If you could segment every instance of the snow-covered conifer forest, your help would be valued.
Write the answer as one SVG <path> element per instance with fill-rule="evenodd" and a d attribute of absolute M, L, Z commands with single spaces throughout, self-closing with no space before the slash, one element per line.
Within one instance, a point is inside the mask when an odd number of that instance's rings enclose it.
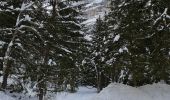
<path fill-rule="evenodd" d="M 0 100 L 169 100 L 170 96 L 170 0 L 0 0 Z"/>

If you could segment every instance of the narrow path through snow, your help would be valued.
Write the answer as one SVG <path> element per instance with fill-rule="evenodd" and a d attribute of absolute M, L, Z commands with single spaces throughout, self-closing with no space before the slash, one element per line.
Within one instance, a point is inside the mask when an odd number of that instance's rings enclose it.
<path fill-rule="evenodd" d="M 91 88 L 83 87 L 79 87 L 79 91 L 78 89 L 77 93 L 69 93 L 65 92 L 59 93 L 51 100 L 91 100 L 97 93 L 96 92 L 97 90 L 93 88 L 89 87 Z"/>

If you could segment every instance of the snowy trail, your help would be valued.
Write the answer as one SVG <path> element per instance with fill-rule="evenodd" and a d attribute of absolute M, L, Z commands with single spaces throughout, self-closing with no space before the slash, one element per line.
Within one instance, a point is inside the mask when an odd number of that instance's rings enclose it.
<path fill-rule="evenodd" d="M 93 88 L 81 87 L 79 87 L 79 91 L 78 89 L 77 93 L 67 93 L 65 92 L 59 93 L 51 100 L 91 100 L 97 93 L 96 92 L 97 90 Z"/>

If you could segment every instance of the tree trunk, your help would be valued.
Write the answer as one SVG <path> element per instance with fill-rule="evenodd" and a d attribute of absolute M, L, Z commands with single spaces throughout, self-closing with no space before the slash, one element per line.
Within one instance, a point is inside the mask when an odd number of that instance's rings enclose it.
<path fill-rule="evenodd" d="M 39 95 L 38 93 L 39 100 L 43 100 L 44 96 L 44 91 L 43 82 L 41 82 L 41 84 L 40 82 L 38 86 L 39 88 Z"/>
<path fill-rule="evenodd" d="M 2 89 L 6 89 L 7 85 L 7 80 L 10 72 L 10 68 L 11 68 L 9 64 L 6 68 L 6 70 L 5 68 L 3 74 L 2 87 L 1 85 Z"/>
<path fill-rule="evenodd" d="M 97 73 L 97 92 L 99 93 L 101 90 L 101 73 L 99 73 L 101 72 Z"/>
<path fill-rule="evenodd" d="M 44 61 L 42 66 L 41 66 L 40 66 L 39 70 L 40 74 L 38 81 L 39 82 L 38 86 L 39 90 L 39 95 L 38 93 L 39 100 L 44 100 L 44 97 L 46 93 L 47 88 L 46 90 L 46 82 L 45 78 L 47 78 L 43 75 L 45 74 L 46 75 L 45 71 L 46 73 L 46 67 L 48 64 L 48 62 L 49 58 L 48 60 L 49 53 L 49 49 L 48 44 L 44 43 L 44 48 L 42 49 L 43 61 Z M 44 67 L 42 68 L 40 67 Z"/>
<path fill-rule="evenodd" d="M 3 64 L 3 76 L 2 87 L 1 85 L 2 89 L 6 89 L 8 76 L 9 76 L 11 65 L 9 64 L 12 64 L 8 62 L 11 60 L 10 55 L 11 55 L 11 51 L 14 41 L 15 40 L 17 31 L 16 30 L 12 38 L 12 39 L 9 44 L 5 53 Z"/>

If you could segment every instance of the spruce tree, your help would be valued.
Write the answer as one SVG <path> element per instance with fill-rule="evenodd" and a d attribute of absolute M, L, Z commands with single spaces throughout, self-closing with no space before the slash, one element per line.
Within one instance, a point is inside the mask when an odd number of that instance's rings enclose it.
<path fill-rule="evenodd" d="M 162 26 L 162 22 L 156 24 L 155 21 L 156 21 L 160 18 L 161 14 L 164 14 L 167 16 L 165 18 L 161 17 L 161 19 L 163 18 L 168 24 L 168 10 L 167 10 L 166 15 L 165 12 L 168 7 L 167 5 L 162 5 L 168 3 L 167 1 L 155 1 L 157 0 L 149 1 L 151 0 L 146 1 L 140 0 L 136 1 L 132 0 L 128 1 L 124 0 L 120 1 L 112 1 L 111 4 L 111 11 L 108 16 L 109 17 L 109 21 L 108 21 L 110 26 L 115 26 L 110 30 L 115 34 L 120 34 L 120 38 L 118 42 L 115 44 L 121 49 L 117 49 L 118 55 L 115 62 L 113 64 L 117 67 L 122 71 L 118 71 L 120 76 L 119 77 L 121 82 L 135 86 L 139 86 L 144 84 L 151 83 L 154 81 L 160 81 L 161 79 L 166 80 L 168 78 L 164 79 L 159 77 L 160 75 L 157 76 L 155 73 L 162 73 L 162 74 L 164 78 L 168 76 L 167 73 L 165 76 L 165 67 L 163 68 L 164 72 L 158 71 L 162 68 L 159 67 L 162 66 L 166 63 L 160 65 L 161 60 L 160 58 L 162 57 L 167 59 L 164 59 L 164 62 L 169 60 L 165 56 L 162 56 L 158 58 L 156 56 L 159 56 L 160 53 L 154 54 L 155 56 L 153 57 L 153 53 L 157 51 L 158 52 L 162 52 L 163 49 L 168 49 L 169 47 L 166 43 L 166 46 L 162 47 L 162 50 L 157 48 L 159 46 L 153 46 L 155 45 L 159 45 L 163 46 L 161 42 L 157 43 L 151 42 L 156 40 L 155 39 L 155 35 L 159 34 L 160 33 L 156 30 L 159 29 L 154 27 L 157 26 Z M 164 40 L 159 36 L 157 39 L 159 38 L 160 41 L 169 41 L 170 40 L 164 38 Z M 166 33 L 167 30 L 163 28 L 163 31 Z M 153 80 L 153 76 L 158 78 Z M 170 68 L 166 67 L 166 70 L 170 70 L 168 69 Z M 168 65 L 167 62 L 165 66 L 168 66 Z M 165 37 L 168 37 L 167 33 Z M 157 58 L 157 60 L 153 60 L 156 59 Z"/>
<path fill-rule="evenodd" d="M 109 38 L 110 33 L 109 33 L 107 24 L 106 19 L 102 19 L 99 17 L 96 22 L 96 24 L 93 32 L 92 47 L 91 59 L 91 63 L 93 67 L 92 67 L 93 69 L 89 68 L 93 71 L 95 71 L 92 73 L 95 73 L 96 81 L 96 86 L 98 90 L 98 92 L 104 87 L 108 85 L 109 81 L 111 81 L 111 75 L 108 74 L 110 74 L 109 71 L 111 68 L 111 67 L 107 62 L 109 58 L 109 54 L 108 50 L 109 52 L 110 36 Z"/>
<path fill-rule="evenodd" d="M 79 69 L 80 61 L 76 61 L 79 60 L 75 57 L 79 57 L 77 56 L 81 54 L 79 54 L 82 46 L 84 42 L 83 35 L 81 31 L 81 27 L 80 23 L 81 19 L 77 18 L 80 13 L 79 5 L 72 5 L 77 1 L 64 1 L 58 2 L 52 1 L 54 2 L 51 2 L 53 7 L 52 14 L 52 16 L 47 20 L 49 21 L 46 27 L 49 32 L 50 33 L 54 35 L 52 35 L 55 40 L 50 44 L 55 45 L 56 50 L 55 51 L 57 57 L 56 57 L 58 65 L 58 69 L 62 71 L 58 73 L 60 78 L 60 74 L 62 79 L 60 83 L 66 82 L 63 84 L 67 85 L 70 85 L 70 89 L 68 89 L 72 92 L 76 91 L 75 90 L 77 78 L 78 69 Z M 53 9 L 57 7 L 55 6 L 59 7 L 57 9 Z M 64 85 L 62 84 L 61 84 L 59 85 Z"/>
<path fill-rule="evenodd" d="M 170 2 L 166 0 L 161 1 L 157 0 L 152 0 L 154 1 L 151 1 L 149 6 L 150 6 L 152 17 L 152 33 L 149 38 L 150 39 L 152 44 L 149 49 L 150 51 L 150 57 L 149 62 L 150 60 L 150 65 L 149 65 L 152 70 L 151 71 L 152 78 L 152 82 L 156 82 L 163 81 L 166 83 L 169 83 L 170 68 L 169 65 L 169 56 L 168 58 L 169 52 L 169 38 L 170 26 L 168 25 L 170 22 L 170 16 L 169 18 L 170 12 L 170 5 L 169 7 Z"/>

